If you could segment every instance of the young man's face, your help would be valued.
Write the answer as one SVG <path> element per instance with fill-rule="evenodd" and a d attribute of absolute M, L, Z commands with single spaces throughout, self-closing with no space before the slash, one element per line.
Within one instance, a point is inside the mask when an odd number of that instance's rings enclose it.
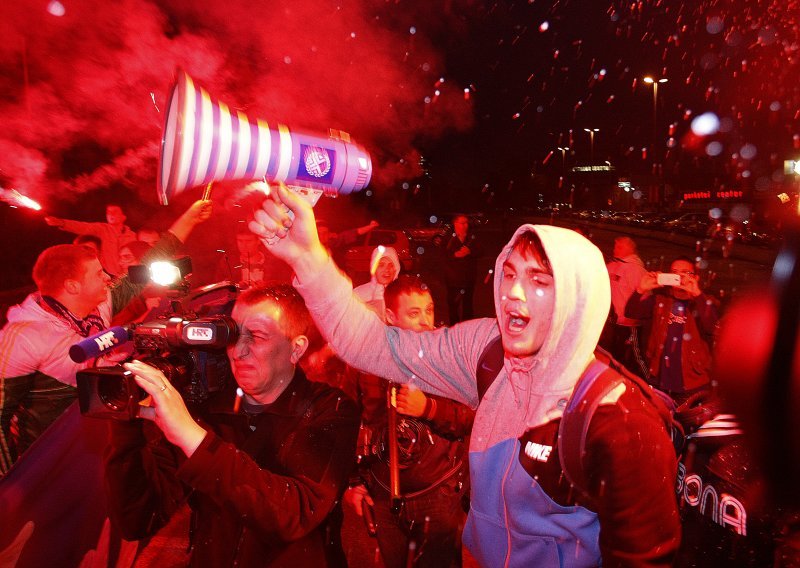
<path fill-rule="evenodd" d="M 235 379 L 246 395 L 256 402 L 265 403 L 273 402 L 291 380 L 294 374 L 294 367 L 302 352 L 298 356 L 293 342 L 286 338 L 279 324 L 287 315 L 278 304 L 268 299 L 254 305 L 236 303 L 232 315 L 239 328 L 240 334 L 236 343 L 226 349 Z"/>
<path fill-rule="evenodd" d="M 433 329 L 434 323 L 434 303 L 430 293 L 411 292 L 407 294 L 401 294 L 397 297 L 395 309 L 386 308 L 386 318 L 388 323 L 403 329 L 419 332 Z"/>
<path fill-rule="evenodd" d="M 499 290 L 500 296 L 498 317 L 504 350 L 510 355 L 518 357 L 528 356 L 537 353 L 542 346 L 550 328 L 554 308 L 555 292 L 553 275 L 531 255 L 523 256 L 518 249 L 514 248 L 504 264 L 502 278 Z"/>
<path fill-rule="evenodd" d="M 109 225 L 122 225 L 126 219 L 122 209 L 118 206 L 113 205 L 106 208 L 106 219 Z"/>
<path fill-rule="evenodd" d="M 84 261 L 84 271 L 80 281 L 80 298 L 87 308 L 92 310 L 107 299 L 108 289 L 110 278 L 103 269 L 98 259 L 93 257 L 93 259 Z"/>
<path fill-rule="evenodd" d="M 379 259 L 375 274 L 377 283 L 385 286 L 392 282 L 397 277 L 397 270 L 392 260 L 384 256 Z"/>

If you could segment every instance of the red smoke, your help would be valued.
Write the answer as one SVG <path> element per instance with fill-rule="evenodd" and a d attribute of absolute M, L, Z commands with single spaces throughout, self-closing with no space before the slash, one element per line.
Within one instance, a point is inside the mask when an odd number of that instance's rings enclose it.
<path fill-rule="evenodd" d="M 49 14 L 46 1 L 3 2 L 0 15 L 0 112 L 4 126 L 0 132 L 0 182 L 36 199 L 59 198 L 117 183 L 136 188 L 143 201 L 155 202 L 154 180 L 165 102 L 176 66 L 182 67 L 215 97 L 254 117 L 324 134 L 329 127 L 347 131 L 373 155 L 375 188 L 399 181 L 391 175 L 415 176 L 419 157 L 413 140 L 436 138 L 448 130 L 463 130 L 472 125 L 472 104 L 463 98 L 463 86 L 445 83 L 435 101 L 426 103 L 438 78 L 447 74 L 430 37 L 448 28 L 450 10 L 443 6 L 434 22 L 408 3 L 299 1 L 199 0 L 102 2 L 98 0 L 63 0 L 64 16 Z"/>

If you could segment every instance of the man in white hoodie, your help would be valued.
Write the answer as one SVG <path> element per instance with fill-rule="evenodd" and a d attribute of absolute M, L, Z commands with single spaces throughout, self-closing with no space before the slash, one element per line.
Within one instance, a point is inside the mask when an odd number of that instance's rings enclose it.
<path fill-rule="evenodd" d="M 452 327 L 417 333 L 385 325 L 354 296 L 349 281 L 338 271 L 315 234 L 312 209 L 281 186 L 262 206 L 250 228 L 263 239 L 279 237 L 271 250 L 294 267 L 297 286 L 321 331 L 343 360 L 356 367 L 477 408 L 470 446 L 471 508 L 462 540 L 482 566 L 669 566 L 679 544 L 680 528 L 674 489 L 677 468 L 675 453 L 661 418 L 639 389 L 626 380 L 602 399 L 587 430 L 581 464 L 588 483 L 580 493 L 566 481 L 558 450 L 559 421 L 578 381 L 590 372 L 615 373 L 595 360 L 594 352 L 610 306 L 610 285 L 601 252 L 575 231 L 549 226 L 522 225 L 497 258 L 495 269 L 495 304 L 497 317 L 466 321 Z M 503 365 L 481 399 L 477 382 L 478 366 L 486 363 L 481 354 L 500 337 Z"/>
<path fill-rule="evenodd" d="M 385 312 L 384 292 L 387 285 L 396 280 L 400 272 L 400 264 L 398 254 L 394 248 L 380 245 L 373 250 L 371 257 L 370 266 L 371 281 L 355 288 L 354 291 L 359 298 L 378 315 L 383 319 Z"/>
<path fill-rule="evenodd" d="M 112 290 L 109 275 L 104 271 L 95 252 L 89 247 L 71 244 L 50 246 L 39 255 L 32 274 L 38 290 L 8 311 L 8 323 L 0 332 L 0 475 L 4 474 L 37 437 L 77 399 L 76 375 L 79 370 L 95 364 L 95 359 L 76 364 L 68 356 L 70 346 L 108 327 L 114 314 L 127 305 L 141 289 L 126 282 L 117 284 Z M 174 223 L 161 239 L 157 253 L 168 257 L 176 252 L 196 225 L 208 219 L 211 213 L 211 201 L 196 201 Z"/>

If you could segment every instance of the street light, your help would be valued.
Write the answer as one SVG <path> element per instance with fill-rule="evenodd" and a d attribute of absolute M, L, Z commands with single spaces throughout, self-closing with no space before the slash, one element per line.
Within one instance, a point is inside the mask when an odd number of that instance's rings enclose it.
<path fill-rule="evenodd" d="M 657 129 L 657 108 L 658 86 L 659 84 L 668 82 L 668 78 L 663 78 L 656 80 L 649 76 L 643 77 L 643 80 L 646 84 L 651 84 L 653 87 L 653 159 L 655 163 L 656 155 Z"/>
<path fill-rule="evenodd" d="M 562 174 L 559 183 L 559 190 L 563 185 L 566 179 L 565 158 L 565 154 L 570 148 L 566 146 L 564 147 L 556 147 L 561 152 L 562 158 Z"/>
<path fill-rule="evenodd" d="M 571 148 L 567 147 L 557 147 L 557 150 L 561 151 L 562 159 L 562 172 L 566 171 L 565 170 L 565 152 L 569 150 Z"/>
<path fill-rule="evenodd" d="M 590 136 L 590 159 L 592 165 L 594 162 L 594 137 L 595 133 L 599 131 L 599 128 L 584 128 L 584 131 L 588 132 Z"/>

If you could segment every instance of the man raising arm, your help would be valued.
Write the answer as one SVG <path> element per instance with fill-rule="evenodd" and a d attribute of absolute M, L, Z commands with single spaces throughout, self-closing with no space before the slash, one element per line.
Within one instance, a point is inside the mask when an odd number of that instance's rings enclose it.
<path fill-rule="evenodd" d="M 386 326 L 354 296 L 349 281 L 338 272 L 316 237 L 312 209 L 281 186 L 264 204 L 250 228 L 295 269 L 297 286 L 325 337 L 345 361 L 365 371 L 415 385 L 425 391 L 478 407 L 470 443 L 471 507 L 463 541 L 482 565 L 603 566 L 668 566 L 677 548 L 680 530 L 674 491 L 676 460 L 671 443 L 658 413 L 644 402 L 643 393 L 625 383 L 604 399 L 589 427 L 583 464 L 588 484 L 585 495 L 577 495 L 564 479 L 557 448 L 558 428 L 563 410 L 577 382 L 598 365 L 593 354 L 610 306 L 610 284 L 601 252 L 578 233 L 558 227 L 523 225 L 497 258 L 494 275 L 496 317 L 463 322 L 451 328 L 418 333 Z M 503 349 L 502 368 L 481 400 L 476 381 L 476 370 L 484 349 L 499 338 Z"/>

